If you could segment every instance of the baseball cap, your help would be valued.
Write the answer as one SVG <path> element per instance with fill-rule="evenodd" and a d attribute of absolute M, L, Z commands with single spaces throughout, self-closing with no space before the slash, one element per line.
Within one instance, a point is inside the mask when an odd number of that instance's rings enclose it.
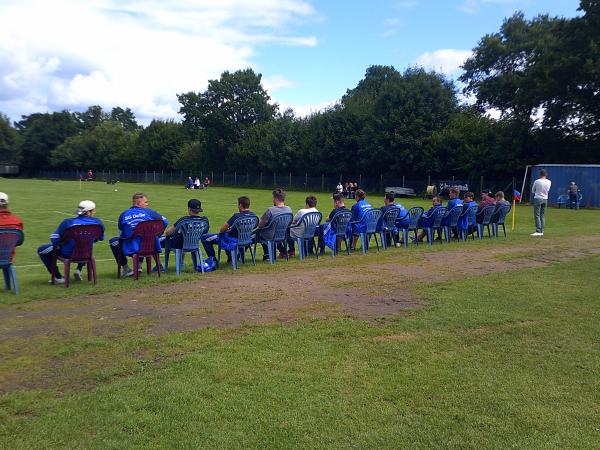
<path fill-rule="evenodd" d="M 84 200 L 79 203 L 76 213 L 79 215 L 81 215 L 89 211 L 96 209 L 96 204 L 92 201 L 88 200 Z"/>
<path fill-rule="evenodd" d="M 8 204 L 8 195 L 6 193 L 0 192 L 0 204 L 4 205 Z"/>
<path fill-rule="evenodd" d="M 192 199 L 188 201 L 188 207 L 193 213 L 203 212 L 203 209 L 202 209 L 200 200 L 196 199 Z"/>

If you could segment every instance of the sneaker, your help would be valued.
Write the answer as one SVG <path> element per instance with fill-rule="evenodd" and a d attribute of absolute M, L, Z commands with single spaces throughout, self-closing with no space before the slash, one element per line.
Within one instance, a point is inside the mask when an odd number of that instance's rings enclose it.
<path fill-rule="evenodd" d="M 402 243 L 401 242 L 397 242 L 396 244 L 395 242 L 395 247 L 401 247 Z"/>
<path fill-rule="evenodd" d="M 543 236 L 543 233 L 535 232 L 529 235 L 533 236 Z"/>
<path fill-rule="evenodd" d="M 58 277 L 54 279 L 54 284 L 64 284 L 65 281 L 64 278 L 60 277 L 59 279 Z M 51 279 L 47 282 L 50 284 L 52 284 L 52 279 Z"/>
<path fill-rule="evenodd" d="M 76 281 L 82 281 L 82 274 L 81 270 L 78 269 L 74 271 L 73 276 Z"/>
<path fill-rule="evenodd" d="M 269 260 L 269 256 L 267 253 L 265 256 L 264 254 L 262 260 L 265 261 Z"/>
<path fill-rule="evenodd" d="M 127 267 L 123 269 L 122 277 L 129 277 L 133 276 L 134 273 L 132 269 L 128 267 Z"/>

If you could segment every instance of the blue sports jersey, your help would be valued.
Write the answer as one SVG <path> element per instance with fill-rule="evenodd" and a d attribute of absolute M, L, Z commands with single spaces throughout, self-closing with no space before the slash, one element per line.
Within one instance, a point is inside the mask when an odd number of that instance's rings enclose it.
<path fill-rule="evenodd" d="M 458 223 L 458 227 L 463 230 L 467 229 L 468 225 L 476 226 L 476 219 L 475 214 L 472 219 L 472 223 L 470 224 L 467 223 L 468 219 L 467 215 L 465 215 L 460 218 Z M 477 202 L 473 201 L 469 201 L 471 202 L 463 203 L 463 214 L 469 207 L 473 206 L 477 207 L 478 206 Z"/>
<path fill-rule="evenodd" d="M 104 240 L 104 226 L 100 219 L 87 216 L 77 216 L 79 217 L 65 219 L 61 222 L 56 230 L 50 237 L 52 244 L 56 244 L 61 241 L 64 234 L 67 229 L 77 225 L 100 225 L 102 228 L 102 232 L 100 240 Z M 57 253 L 62 257 L 70 257 L 75 243 L 71 240 L 61 245 Z"/>
<path fill-rule="evenodd" d="M 352 221 L 360 221 L 364 216 L 367 210 L 372 209 L 372 206 L 364 199 L 357 201 L 351 208 L 352 217 Z M 353 224 L 353 233 L 360 233 L 366 231 L 366 222 L 359 224 Z"/>
<path fill-rule="evenodd" d="M 433 224 L 434 219 L 433 218 L 433 212 L 438 208 L 442 206 L 440 205 L 436 205 L 434 206 L 433 206 L 426 212 L 421 216 L 420 222 L 421 226 L 426 227 L 431 227 Z"/>
<path fill-rule="evenodd" d="M 134 206 L 120 214 L 118 221 L 118 227 L 121 231 L 120 238 L 124 239 L 121 244 L 124 255 L 130 255 L 138 252 L 139 248 L 140 238 L 133 239 L 129 239 L 133 234 L 136 225 L 143 221 L 154 220 L 162 220 L 165 227 L 169 224 L 168 220 L 166 218 L 150 208 L 142 208 Z M 158 236 L 156 239 L 157 248 L 160 252 L 161 248 Z"/>
<path fill-rule="evenodd" d="M 459 198 L 456 198 L 449 200 L 447 204 L 447 212 L 449 212 L 453 207 L 458 206 L 463 206 L 463 201 Z M 449 225 L 450 223 L 450 217 L 444 218 L 442 224 L 445 225 Z"/>

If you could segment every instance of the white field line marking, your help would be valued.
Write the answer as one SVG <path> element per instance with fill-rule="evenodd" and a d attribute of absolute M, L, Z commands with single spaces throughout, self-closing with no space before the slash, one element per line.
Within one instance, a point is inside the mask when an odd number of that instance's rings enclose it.
<path fill-rule="evenodd" d="M 15 268 L 27 268 L 38 267 L 42 267 L 44 266 L 41 262 L 40 264 L 20 265 L 14 265 Z M 114 258 L 110 258 L 112 259 L 96 259 L 96 262 L 101 262 L 114 261 Z"/>
<path fill-rule="evenodd" d="M 71 216 L 73 217 L 76 215 L 72 213 L 67 213 L 59 211 L 52 211 L 55 213 L 67 216 Z M 119 222 L 108 219 L 102 219 L 100 220 L 105 221 L 113 223 L 117 223 Z"/>

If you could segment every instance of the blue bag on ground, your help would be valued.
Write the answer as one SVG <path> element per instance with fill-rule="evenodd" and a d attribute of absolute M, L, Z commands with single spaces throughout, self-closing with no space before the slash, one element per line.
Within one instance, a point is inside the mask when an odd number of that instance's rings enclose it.
<path fill-rule="evenodd" d="M 203 261 L 204 271 L 205 272 L 210 272 L 216 270 L 216 261 L 214 257 L 208 257 Z M 196 268 L 197 273 L 202 271 L 202 270 L 199 264 Z"/>

